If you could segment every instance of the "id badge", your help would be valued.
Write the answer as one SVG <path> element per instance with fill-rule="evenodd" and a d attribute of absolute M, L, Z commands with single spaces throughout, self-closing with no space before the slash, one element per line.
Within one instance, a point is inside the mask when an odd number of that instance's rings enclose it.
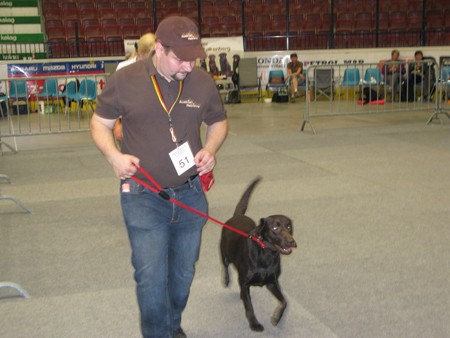
<path fill-rule="evenodd" d="M 193 154 L 187 141 L 180 146 L 175 149 L 169 153 L 169 155 L 176 170 L 178 175 L 180 176 L 195 165 L 194 158 Z"/>

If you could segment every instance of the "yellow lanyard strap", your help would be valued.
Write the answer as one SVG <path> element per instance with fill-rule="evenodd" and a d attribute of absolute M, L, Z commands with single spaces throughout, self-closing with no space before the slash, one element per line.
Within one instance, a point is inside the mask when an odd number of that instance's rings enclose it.
<path fill-rule="evenodd" d="M 169 121 L 169 130 L 171 134 L 173 143 L 177 143 L 177 139 L 175 134 L 174 131 L 171 117 L 171 113 L 174 107 L 178 102 L 182 92 L 183 86 L 183 81 L 179 81 L 179 91 L 176 99 L 169 110 L 168 109 L 162 94 L 160 87 L 158 83 L 155 75 L 152 75 L 151 77 L 154 88 L 161 105 L 168 115 Z"/>

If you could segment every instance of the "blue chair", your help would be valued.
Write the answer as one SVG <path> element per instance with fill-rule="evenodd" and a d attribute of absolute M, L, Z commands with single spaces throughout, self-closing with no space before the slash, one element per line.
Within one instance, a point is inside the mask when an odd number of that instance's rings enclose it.
<path fill-rule="evenodd" d="M 380 84 L 383 82 L 383 78 L 381 72 L 381 70 L 377 67 L 373 68 L 368 68 L 366 69 L 363 81 L 363 84 L 379 85 Z"/>
<path fill-rule="evenodd" d="M 442 83 L 450 84 L 450 66 L 446 66 L 442 67 L 440 79 Z"/>
<path fill-rule="evenodd" d="M 42 92 L 37 95 L 38 98 L 46 98 L 47 100 L 50 98 L 57 98 L 59 95 L 58 87 L 58 83 L 57 79 L 51 78 L 53 79 L 46 79 L 44 82 L 43 88 Z"/>
<path fill-rule="evenodd" d="M 29 97 L 26 80 L 21 80 L 23 79 L 18 80 L 13 79 L 10 80 L 9 95 L 9 99 L 14 101 L 16 107 L 12 110 L 17 114 L 21 114 L 20 113 L 24 114 L 28 113 L 28 99 Z M 25 109 L 21 109 L 20 107 L 25 107 Z M 23 101 L 26 101 L 24 106 Z"/>
<path fill-rule="evenodd" d="M 65 113 L 67 113 L 70 108 L 71 104 L 71 102 L 76 102 L 77 95 L 78 91 L 78 86 L 77 82 L 73 81 L 69 81 L 66 85 L 62 93 L 59 93 L 59 98 L 63 100 L 65 107 Z"/>
<path fill-rule="evenodd" d="M 53 78 L 49 79 L 46 79 L 44 82 L 43 89 L 41 93 L 37 94 L 38 99 L 43 100 L 45 100 L 47 104 L 51 101 L 52 106 L 54 105 L 55 101 L 59 102 L 59 96 L 58 83 L 57 79 Z"/>
<path fill-rule="evenodd" d="M 286 79 L 285 79 L 283 70 L 271 70 L 270 69 L 269 74 L 268 82 L 266 86 L 266 91 L 270 91 L 271 89 L 275 89 L 278 94 L 278 96 L 287 96 L 288 98 L 288 84 L 286 83 Z"/>
<path fill-rule="evenodd" d="M 25 99 L 25 101 L 29 97 L 28 93 L 26 80 L 10 80 L 10 83 L 9 98 L 14 100 L 16 101 Z"/>
<path fill-rule="evenodd" d="M 343 79 L 341 83 L 342 86 L 353 87 L 359 85 L 361 79 L 360 72 L 358 68 L 346 68 L 344 72 Z"/>
<path fill-rule="evenodd" d="M 93 103 L 96 99 L 97 83 L 93 80 L 85 79 L 80 82 L 80 86 L 75 100 L 82 103 L 83 104 L 85 103 L 91 106 L 92 111 L 94 111 Z"/>

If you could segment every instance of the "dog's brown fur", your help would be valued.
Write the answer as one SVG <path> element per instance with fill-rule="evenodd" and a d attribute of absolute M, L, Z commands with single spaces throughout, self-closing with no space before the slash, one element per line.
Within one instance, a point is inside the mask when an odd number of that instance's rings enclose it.
<path fill-rule="evenodd" d="M 255 187 L 262 178 L 256 178 L 245 191 L 236 207 L 233 217 L 226 222 L 226 224 L 258 237 L 268 246 L 265 250 L 253 240 L 237 234 L 223 227 L 220 247 L 224 269 L 224 283 L 227 287 L 229 283 L 228 265 L 233 264 L 238 272 L 241 298 L 244 304 L 246 315 L 251 329 L 255 331 L 263 331 L 264 327 L 256 319 L 250 296 L 250 286 L 264 286 L 279 300 L 280 304 L 274 311 L 271 321 L 273 325 L 277 325 L 281 318 L 287 305 L 286 301 L 280 289 L 278 278 L 281 272 L 280 261 L 280 254 L 290 254 L 297 245 L 292 236 L 293 232 L 291 219 L 283 215 L 274 215 L 261 219 L 258 227 L 253 220 L 245 215 L 250 197 Z"/>

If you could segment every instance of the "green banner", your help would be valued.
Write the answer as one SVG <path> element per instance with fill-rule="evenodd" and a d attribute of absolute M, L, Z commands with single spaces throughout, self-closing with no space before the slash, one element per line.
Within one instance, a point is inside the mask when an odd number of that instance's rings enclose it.
<path fill-rule="evenodd" d="M 1 34 L 0 37 L 0 43 L 21 43 L 26 42 L 30 43 L 43 42 L 45 41 L 43 33 L 37 33 L 33 34 Z"/>
<path fill-rule="evenodd" d="M 0 8 L 4 8 L 23 7 L 38 7 L 38 1 L 36 0 L 0 0 Z"/>
<path fill-rule="evenodd" d="M 39 53 L 27 53 L 7 54 L 0 54 L 0 60 L 6 61 L 11 60 L 23 60 L 42 59 L 47 59 L 47 53 L 41 52 L 43 53 L 37 52 Z"/>
<path fill-rule="evenodd" d="M 40 24 L 41 22 L 41 17 L 37 16 L 22 16 L 18 17 L 0 17 L 0 25 L 29 24 Z"/>

